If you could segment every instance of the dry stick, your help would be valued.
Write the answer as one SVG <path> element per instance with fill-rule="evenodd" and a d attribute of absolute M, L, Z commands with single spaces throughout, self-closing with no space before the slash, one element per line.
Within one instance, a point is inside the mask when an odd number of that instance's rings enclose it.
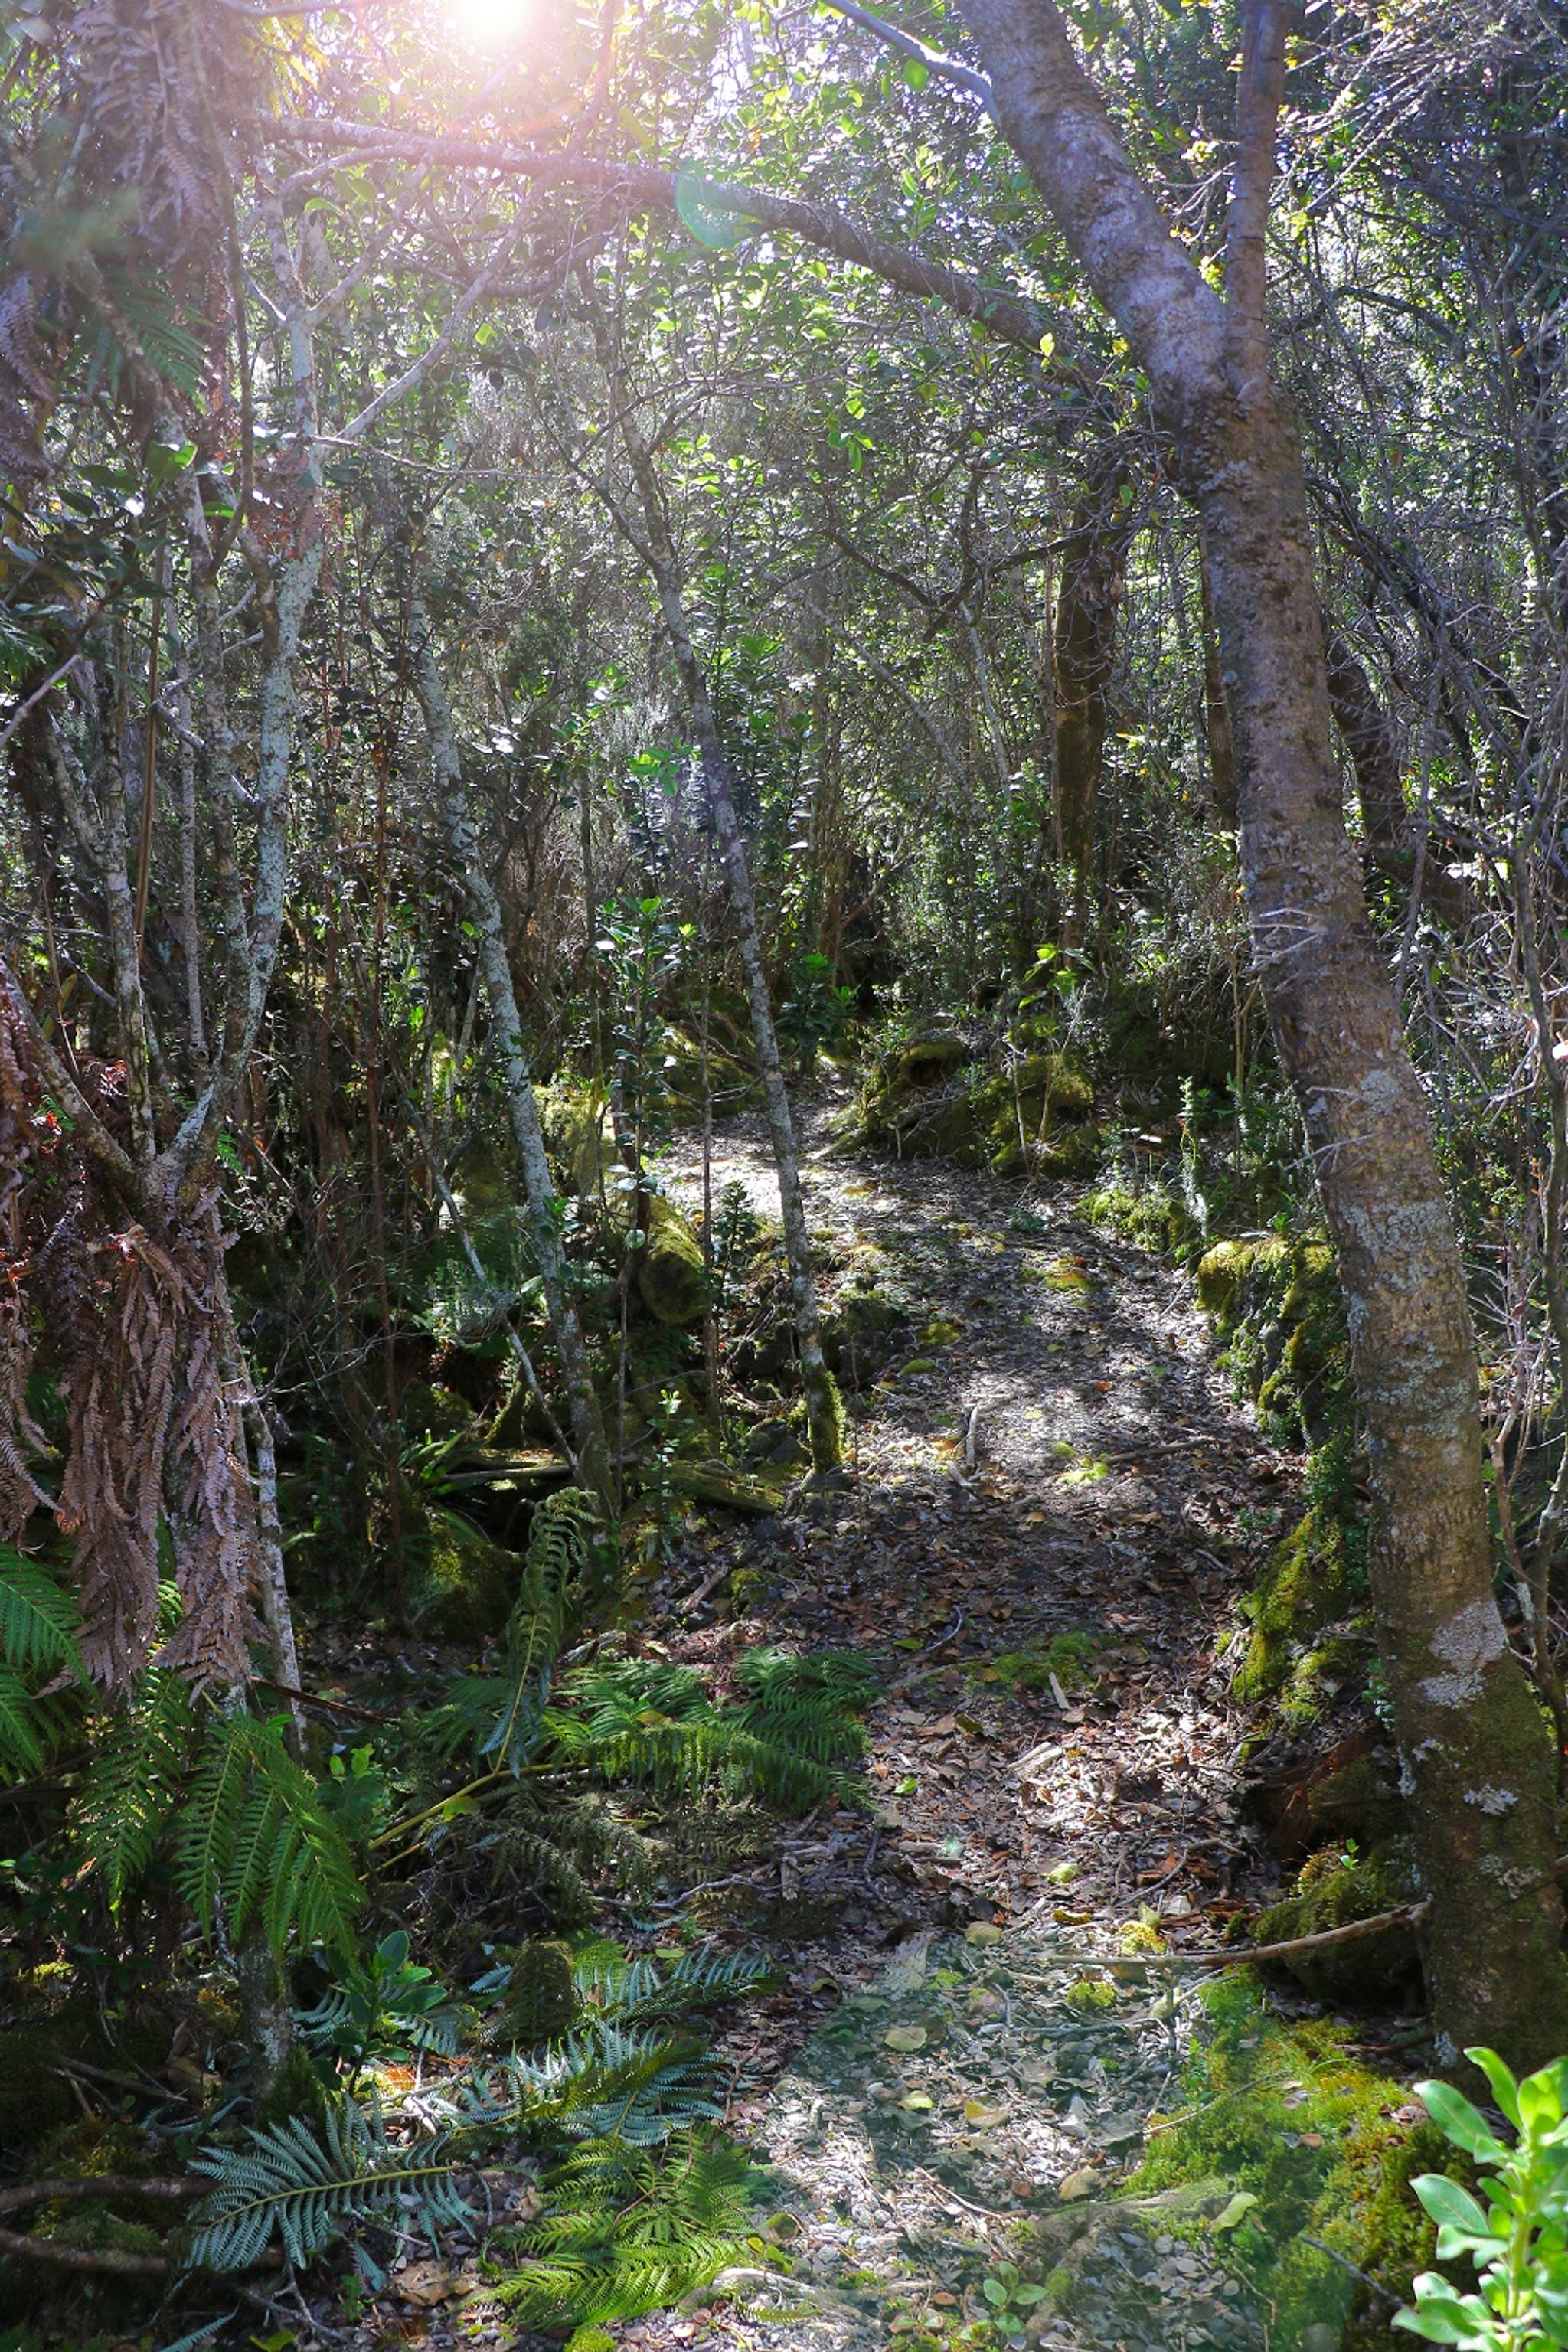
<path fill-rule="evenodd" d="M 186 2179 L 146 2179 L 106 2173 L 90 2179 L 47 2179 L 0 2191 L 0 2214 L 35 2204 L 113 2198 L 150 2198 L 168 2201 L 191 2202 L 205 2194 L 209 2184 Z M 172 2266 L 168 2257 L 113 2248 L 82 2249 L 0 2228 L 0 2255 L 20 2256 L 83 2273 L 150 2278 L 165 2277 Z"/>
<path fill-rule="evenodd" d="M 160 657 L 163 625 L 163 584 L 167 571 L 167 545 L 160 552 L 158 580 L 153 605 L 149 657 L 143 773 L 134 908 L 134 935 L 139 956 L 143 943 L 150 887 L 157 763 L 157 734 Z"/>

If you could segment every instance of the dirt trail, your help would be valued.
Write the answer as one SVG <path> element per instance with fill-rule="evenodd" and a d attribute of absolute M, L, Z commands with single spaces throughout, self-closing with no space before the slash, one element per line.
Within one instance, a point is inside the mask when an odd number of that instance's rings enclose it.
<path fill-rule="evenodd" d="M 746 1634 L 859 1647 L 888 1662 L 892 1684 L 871 1718 L 870 1772 L 880 1811 L 814 1816 L 747 1885 L 780 1947 L 788 1985 L 770 2012 L 736 2033 L 733 2118 L 778 2168 L 795 2281 L 759 2316 L 649 2321 L 626 2339 L 652 2347 L 705 2332 L 775 2348 L 879 2346 L 920 2325 L 991 2315 L 994 2340 L 1259 2346 L 1266 2336 L 1243 2289 L 1151 2217 L 1077 2226 L 1141 2153 L 1145 2122 L 1179 2069 L 1198 1972 L 1163 1956 L 1130 1962 L 1122 1933 L 1142 1916 L 1173 1955 L 1217 1944 L 1226 1916 L 1256 1890 L 1268 1859 L 1237 1813 L 1239 1716 L 1228 1699 L 1223 1648 L 1255 1550 L 1278 1527 L 1292 1465 L 1259 1441 L 1216 1369 L 1189 1283 L 1080 1223 L 1066 1192 L 1044 1200 L 933 1161 L 891 1164 L 823 1150 L 808 1161 L 808 1204 L 837 1289 L 857 1276 L 908 1305 L 907 1338 L 889 1372 L 855 1400 L 853 1476 L 840 1495 L 797 1494 L 777 1520 L 726 1537 L 700 1580 L 730 1563 L 770 1578 L 765 1612 Z M 1093 2246 L 1076 2332 L 995 2305 L 995 2266 L 1020 2212 Z M 714 1188 L 738 1178 L 761 1212 L 777 1213 L 762 1141 L 741 1133 L 719 1145 Z M 731 1609 L 704 1600 L 680 1654 L 718 1655 L 733 1634 Z M 676 1154 L 666 1181 L 690 1202 L 699 1172 L 689 1148 Z"/>

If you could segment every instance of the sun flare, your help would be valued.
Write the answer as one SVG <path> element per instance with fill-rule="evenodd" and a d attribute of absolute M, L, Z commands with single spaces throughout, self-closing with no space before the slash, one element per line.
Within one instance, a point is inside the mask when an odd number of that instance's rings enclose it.
<path fill-rule="evenodd" d="M 533 0 L 448 0 L 448 11 L 458 36 L 477 48 L 498 50 L 510 46 L 524 35 L 533 13 Z"/>

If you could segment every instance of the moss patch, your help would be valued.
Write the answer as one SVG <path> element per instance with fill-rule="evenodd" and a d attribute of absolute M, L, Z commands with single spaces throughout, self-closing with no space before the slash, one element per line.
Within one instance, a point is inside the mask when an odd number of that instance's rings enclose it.
<path fill-rule="evenodd" d="M 1232 1684 L 1238 1697 L 1251 1701 L 1278 1696 L 1288 1720 L 1309 1720 L 1322 1705 L 1325 1684 L 1355 1671 L 1354 1664 L 1314 1639 L 1331 1627 L 1352 1629 L 1366 1601 L 1366 1527 L 1358 1504 L 1353 1460 L 1346 1441 L 1334 1437 L 1315 1454 L 1309 1479 L 1310 1508 L 1272 1555 L 1259 1582 L 1242 1603 L 1253 1632 Z M 1361 1646 L 1351 1634 L 1351 1649 L 1359 1655 Z"/>
<path fill-rule="evenodd" d="M 1268 1236 L 1220 1242 L 1205 1254 L 1195 1272 L 1199 1300 L 1228 1347 L 1229 1360 L 1271 1434 L 1285 1443 L 1297 1442 L 1302 1433 L 1315 1445 L 1349 1425 L 1352 1388 L 1342 1305 L 1331 1250 L 1321 1238 Z"/>
<path fill-rule="evenodd" d="M 942 1034 L 917 1041 L 879 1065 L 863 1090 L 858 1119 L 864 1140 L 907 1154 L 946 1157 L 970 1166 L 1036 1167 L 1053 1173 L 1080 1172 L 1098 1159 L 1099 1138 L 1089 1125 L 1095 1106 L 1092 1082 L 1080 1066 L 1061 1053 L 1035 1052 L 999 1068 L 978 1064 L 964 1039 Z"/>
<path fill-rule="evenodd" d="M 1096 1678 L 1093 1664 L 1098 1637 L 1084 1629 L 1056 1633 L 1048 1642 L 1037 1642 L 1022 1648 L 998 1653 L 983 1665 L 970 1670 L 970 1679 L 1021 1690 L 1044 1691 L 1050 1687 L 1053 1679 L 1068 1693 L 1092 1685 Z"/>
<path fill-rule="evenodd" d="M 1421 1892 L 1411 1841 L 1404 1835 L 1383 1839 L 1362 1854 L 1352 1843 L 1321 1849 L 1303 1864 L 1294 1893 L 1260 1913 L 1254 1925 L 1254 1938 L 1260 1943 L 1283 1942 L 1349 1925 L 1415 1900 Z M 1418 1973 L 1418 1957 L 1414 1931 L 1398 1927 L 1382 1935 L 1294 1957 L 1283 1965 L 1309 1991 L 1324 2000 L 1384 2004 Z"/>
<path fill-rule="evenodd" d="M 1169 1186 L 1156 1179 L 1143 1183 L 1131 1182 L 1121 1172 L 1113 1172 L 1107 1181 L 1086 1195 L 1080 1204 L 1081 1213 L 1098 1230 L 1109 1232 L 1152 1253 L 1178 1259 L 1192 1243 L 1194 1230 L 1184 1202 Z"/>
<path fill-rule="evenodd" d="M 1408 2189 L 1415 2173 L 1445 2168 L 1449 2153 L 1434 2125 L 1412 2121 L 1405 2087 L 1352 2058 L 1343 2033 L 1319 2020 L 1288 2023 L 1272 2017 L 1247 1982 L 1233 1980 L 1205 1991 L 1205 2024 L 1184 2074 L 1175 2121 L 1157 2133 L 1127 2192 L 1132 2197 L 1219 2178 L 1258 2200 L 1225 2240 L 1226 2263 L 1277 2310 L 1271 2333 L 1280 2346 L 1299 2344 L 1310 2325 L 1348 2329 L 1346 2343 L 1384 2342 L 1385 2314 L 1353 2273 L 1365 2273 L 1403 2301 L 1415 2271 L 1431 2264 L 1434 2231 Z"/>
<path fill-rule="evenodd" d="M 707 1305 L 708 1285 L 701 1247 L 693 1226 L 678 1206 L 662 1195 L 654 1194 L 648 1202 L 648 1224 L 637 1268 L 637 1289 L 646 1308 L 658 1323 L 680 1328 L 700 1320 Z"/>
<path fill-rule="evenodd" d="M 530 2048 L 569 2033 L 579 2011 L 571 1950 L 563 1941 L 531 1937 L 518 1946 L 501 1948 L 500 1957 L 510 1964 L 510 1980 L 502 2001 L 501 2013 L 507 2038 L 519 2048 Z"/>
<path fill-rule="evenodd" d="M 517 1596 L 521 1570 L 518 1558 L 493 1543 L 457 1513 L 437 1510 L 428 1515 L 426 1547 L 412 1601 L 419 1623 L 441 1639 L 457 1643 L 480 1643 L 502 1631 Z"/>

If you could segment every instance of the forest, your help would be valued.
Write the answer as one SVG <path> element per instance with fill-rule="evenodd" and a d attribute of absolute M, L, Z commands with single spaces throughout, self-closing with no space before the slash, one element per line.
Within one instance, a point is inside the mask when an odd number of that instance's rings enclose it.
<path fill-rule="evenodd" d="M 0 0 L 0 2352 L 363 2352 L 404 2346 L 580 2352 L 1375 2352 L 1410 2339 L 1496 2352 L 1568 2343 L 1568 14 L 1564 0 Z"/>

